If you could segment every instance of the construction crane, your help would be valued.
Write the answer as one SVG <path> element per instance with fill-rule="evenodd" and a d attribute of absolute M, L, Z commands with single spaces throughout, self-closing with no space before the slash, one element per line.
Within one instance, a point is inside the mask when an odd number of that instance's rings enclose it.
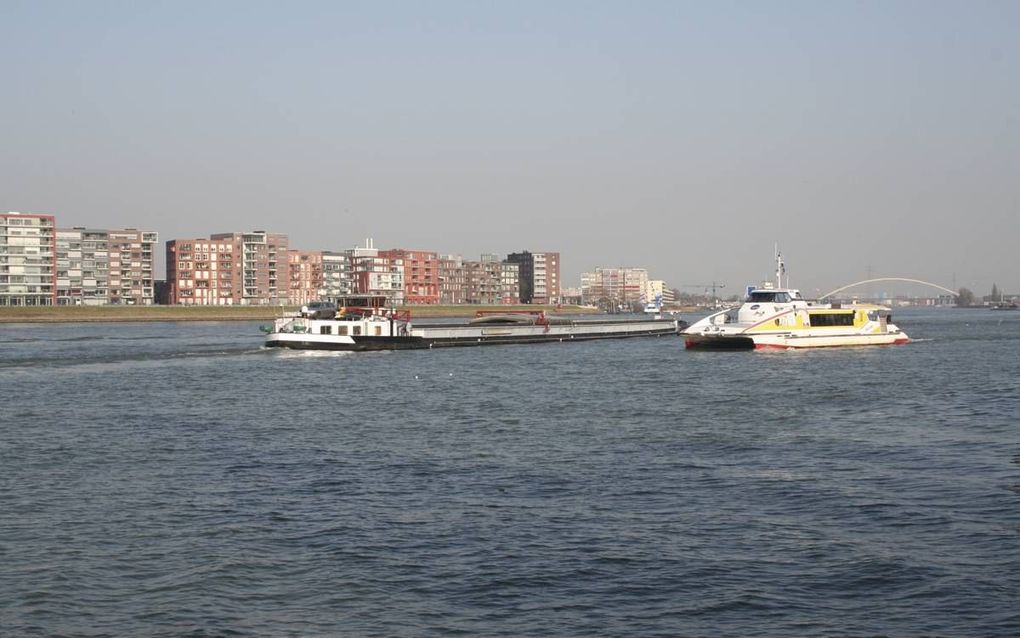
<path fill-rule="evenodd" d="M 681 284 L 680 288 L 699 288 L 704 289 L 706 294 L 710 288 L 712 292 L 712 300 L 713 306 L 718 305 L 716 293 L 717 289 L 725 288 L 725 284 L 719 283 L 714 281 L 709 284 Z"/>

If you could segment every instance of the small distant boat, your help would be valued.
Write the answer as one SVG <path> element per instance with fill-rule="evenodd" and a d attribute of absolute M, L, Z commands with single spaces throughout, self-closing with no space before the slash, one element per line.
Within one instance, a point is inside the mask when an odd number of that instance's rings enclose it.
<path fill-rule="evenodd" d="M 908 336 L 893 324 L 890 309 L 880 305 L 854 303 L 850 304 L 826 303 L 805 300 L 798 289 L 781 287 L 781 273 L 786 270 L 777 254 L 777 284 L 774 288 L 770 283 L 749 290 L 747 298 L 739 308 L 729 308 L 705 317 L 680 332 L 687 348 L 722 349 L 778 349 L 878 345 L 897 345 L 909 342 Z"/>
<path fill-rule="evenodd" d="M 1020 309 L 1020 307 L 1014 302 L 1009 302 L 1001 301 L 994 304 L 990 307 L 993 310 L 997 310 L 1001 311 L 1008 310 L 1016 310 Z"/>

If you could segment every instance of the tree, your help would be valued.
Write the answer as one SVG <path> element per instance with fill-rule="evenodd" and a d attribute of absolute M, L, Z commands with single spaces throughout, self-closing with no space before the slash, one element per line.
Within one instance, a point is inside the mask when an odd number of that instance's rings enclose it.
<path fill-rule="evenodd" d="M 962 307 L 966 307 L 974 305 L 975 297 L 973 292 L 966 288 L 963 287 L 959 289 L 957 299 L 957 306 Z"/>
<path fill-rule="evenodd" d="M 990 300 L 994 302 L 1000 300 L 1001 294 L 997 287 L 997 286 L 994 282 L 991 291 Z"/>

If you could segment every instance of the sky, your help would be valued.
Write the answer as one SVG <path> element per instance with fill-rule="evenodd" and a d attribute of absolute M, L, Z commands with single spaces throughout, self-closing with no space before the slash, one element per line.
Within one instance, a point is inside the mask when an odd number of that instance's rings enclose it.
<path fill-rule="evenodd" d="M 908 277 L 987 294 L 993 285 L 1020 294 L 1020 2 L 603 1 L 241 2 L 69 2 L 0 0 L 0 210 L 56 214 L 58 225 L 158 230 L 161 240 L 256 229 L 289 234 L 292 248 L 343 250 L 372 237 L 379 248 L 429 249 L 476 259 L 482 253 L 560 251 L 564 285 L 579 285 L 579 273 L 599 267 L 638 266 L 672 286 L 695 291 L 714 281 L 735 292 L 770 276 L 777 243 L 793 285 L 815 294 L 870 277 Z"/>

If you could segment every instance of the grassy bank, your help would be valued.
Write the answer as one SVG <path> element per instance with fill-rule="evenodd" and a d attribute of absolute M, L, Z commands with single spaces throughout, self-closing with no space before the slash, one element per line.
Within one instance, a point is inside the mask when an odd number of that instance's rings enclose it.
<path fill-rule="evenodd" d="M 282 310 L 295 311 L 296 307 L 264 306 L 195 307 L 177 306 L 54 306 L 50 307 L 32 307 L 0 308 L 0 323 L 81 322 L 166 321 L 245 321 L 270 320 L 280 315 Z M 496 306 L 460 305 L 456 306 L 408 306 L 400 308 L 411 311 L 412 318 L 459 317 L 473 317 L 477 311 L 540 310 L 558 314 L 577 314 L 591 311 L 574 306 L 564 306 L 558 309 L 554 306 Z"/>

